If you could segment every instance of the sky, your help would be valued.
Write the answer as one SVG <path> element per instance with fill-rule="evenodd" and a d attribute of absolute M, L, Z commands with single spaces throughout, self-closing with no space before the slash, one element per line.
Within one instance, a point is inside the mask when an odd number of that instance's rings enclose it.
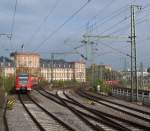
<path fill-rule="evenodd" d="M 70 60 L 80 60 L 81 58 L 79 54 L 83 54 L 89 58 L 89 63 L 105 64 L 110 65 L 114 68 L 119 69 L 125 68 L 125 60 L 129 69 L 130 64 L 130 58 L 125 54 L 130 54 L 130 44 L 128 38 L 130 34 L 130 7 L 131 3 L 142 7 L 142 9 L 135 9 L 136 26 L 136 30 L 137 56 L 137 60 L 138 66 L 142 61 L 145 67 L 150 67 L 150 58 L 149 54 L 150 44 L 149 45 L 150 32 L 149 28 L 150 22 L 150 5 L 149 7 L 150 1 L 148 0 L 90 0 L 92 1 L 84 0 L 17 0 L 16 12 L 15 14 L 14 25 L 12 27 L 15 4 L 16 0 L 0 0 L 0 34 L 11 33 L 12 28 L 12 39 L 10 40 L 7 36 L 1 35 L 0 38 L 0 56 L 9 56 L 9 53 L 13 51 L 22 51 L 21 46 L 24 45 L 23 50 L 29 52 L 35 52 L 40 53 L 41 57 L 46 58 L 50 58 L 50 53 L 55 52 L 76 52 L 80 53 L 75 55 L 76 54 L 57 55 L 56 58 Z M 84 40 L 83 35 L 88 33 L 90 35 L 97 35 L 102 36 L 106 35 L 113 36 L 118 36 L 118 39 L 108 38 L 110 39 L 99 39 L 91 38 L 91 41 L 95 41 L 91 48 L 89 45 L 87 49 L 88 53 L 86 55 L 86 47 L 85 45 L 80 48 L 76 50 L 74 48 L 84 44 L 80 42 Z M 87 2 L 89 3 L 73 17 L 68 20 L 71 16 L 83 6 Z M 62 26 L 61 26 L 66 20 L 67 22 Z"/>

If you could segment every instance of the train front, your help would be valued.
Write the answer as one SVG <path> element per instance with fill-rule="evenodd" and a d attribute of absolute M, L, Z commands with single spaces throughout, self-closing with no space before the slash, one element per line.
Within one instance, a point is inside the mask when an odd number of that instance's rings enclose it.
<path fill-rule="evenodd" d="M 32 85 L 31 76 L 30 76 L 27 74 L 20 74 L 16 76 L 16 91 L 31 91 L 32 87 Z"/>

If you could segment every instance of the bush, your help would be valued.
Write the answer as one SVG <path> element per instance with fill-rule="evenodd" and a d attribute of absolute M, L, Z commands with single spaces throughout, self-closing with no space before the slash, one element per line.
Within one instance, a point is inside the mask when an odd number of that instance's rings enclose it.
<path fill-rule="evenodd" d="M 14 89 L 14 78 L 12 77 L 0 77 L 0 86 L 2 89 L 4 85 L 4 88 L 7 93 L 11 93 Z"/>
<path fill-rule="evenodd" d="M 44 87 L 50 84 L 49 83 L 49 82 L 45 80 L 41 80 L 39 83 L 40 88 L 41 87 Z"/>
<path fill-rule="evenodd" d="M 5 78 L 5 90 L 9 93 L 13 90 L 14 90 L 15 85 L 14 84 L 15 82 L 14 78 Z"/>
<path fill-rule="evenodd" d="M 70 87 L 75 86 L 79 86 L 81 83 L 77 81 L 73 80 L 68 80 L 70 81 L 64 81 L 64 85 L 69 87 L 72 86 Z"/>
<path fill-rule="evenodd" d="M 94 85 L 95 92 L 97 89 L 97 85 L 100 85 L 100 91 L 106 93 L 111 93 L 111 88 L 107 83 L 106 85 L 105 81 L 101 80 L 97 80 Z"/>
<path fill-rule="evenodd" d="M 56 80 L 51 83 L 53 83 L 53 87 L 60 87 L 58 88 L 63 87 L 64 87 L 64 81 L 60 80 L 58 81 Z"/>

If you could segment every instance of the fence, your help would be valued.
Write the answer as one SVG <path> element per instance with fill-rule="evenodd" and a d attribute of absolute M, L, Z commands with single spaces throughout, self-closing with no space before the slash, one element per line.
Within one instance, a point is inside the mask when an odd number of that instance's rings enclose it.
<path fill-rule="evenodd" d="M 117 88 L 113 87 L 111 93 L 112 91 L 112 96 L 124 99 L 128 101 L 132 100 L 131 99 L 131 89 L 125 88 Z M 150 106 L 150 91 L 139 90 L 138 97 L 138 102 L 142 102 L 143 105 L 147 105 Z M 136 99 L 136 95 L 134 92 L 133 97 L 133 101 L 137 100 Z"/>

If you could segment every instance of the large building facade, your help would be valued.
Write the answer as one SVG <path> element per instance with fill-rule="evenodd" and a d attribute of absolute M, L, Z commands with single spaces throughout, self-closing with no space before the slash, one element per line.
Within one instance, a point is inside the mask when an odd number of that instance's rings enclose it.
<path fill-rule="evenodd" d="M 11 54 L 11 56 L 14 61 L 16 72 L 17 74 L 23 72 L 25 72 L 31 74 L 35 76 L 38 76 L 39 75 L 40 65 L 40 58 L 39 54 L 35 53 L 27 53 L 21 52 L 23 53 L 14 52 L 16 53 Z"/>
<path fill-rule="evenodd" d="M 0 64 L 1 64 L 1 70 L 2 72 L 2 69 L 5 74 L 5 76 L 13 75 L 15 73 L 28 73 L 39 78 L 40 79 L 50 81 L 48 82 L 55 81 L 60 81 L 58 80 L 65 81 L 74 80 L 80 82 L 85 82 L 86 80 L 86 72 L 85 63 L 81 62 L 67 62 L 63 60 L 53 60 L 53 61 L 45 59 L 40 59 L 40 58 L 39 54 L 33 53 L 20 53 L 16 52 L 11 54 L 11 59 L 13 60 L 8 61 L 4 61 L 2 60 Z"/>
<path fill-rule="evenodd" d="M 112 70 L 111 66 L 107 65 L 99 65 L 93 64 L 90 68 L 86 69 L 86 75 L 87 73 L 86 77 L 87 75 L 87 81 L 92 83 L 93 82 L 100 80 L 110 81 L 111 80 L 119 80 L 121 79 L 121 75 L 118 71 Z"/>
<path fill-rule="evenodd" d="M 61 81 L 75 80 L 80 82 L 84 82 L 86 81 L 85 77 L 86 73 L 85 68 L 85 64 L 81 62 L 67 62 L 63 60 L 53 60 L 55 61 L 42 60 L 41 63 L 41 78 L 42 78 L 50 82 L 51 81 L 63 80 Z"/>
<path fill-rule="evenodd" d="M 16 72 L 14 70 L 13 61 L 9 59 L 6 57 L 0 57 L 0 73 L 1 77 L 3 74 L 3 76 L 12 77 L 14 76 L 14 72 Z"/>

